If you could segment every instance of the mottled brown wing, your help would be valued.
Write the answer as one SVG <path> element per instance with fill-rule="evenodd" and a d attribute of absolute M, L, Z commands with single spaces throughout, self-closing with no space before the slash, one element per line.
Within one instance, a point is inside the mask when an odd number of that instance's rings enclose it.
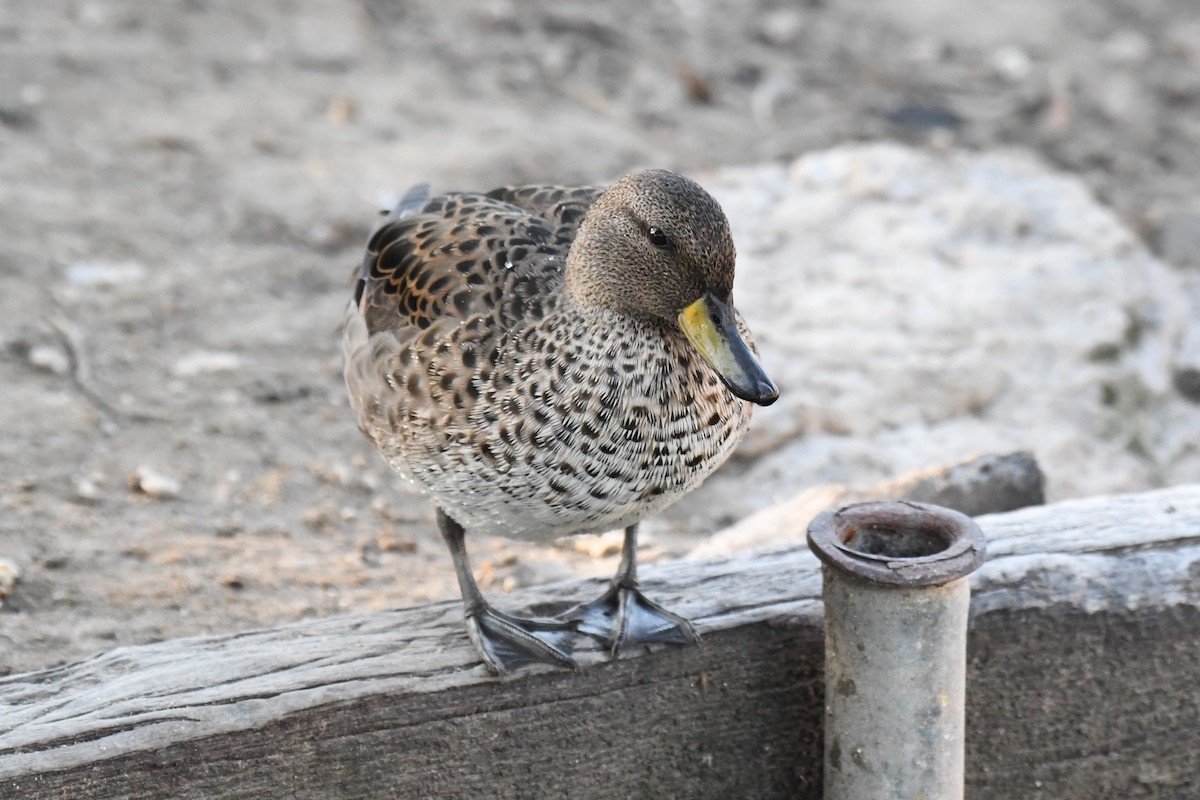
<path fill-rule="evenodd" d="M 545 219 L 551 226 L 557 239 L 568 242 L 573 241 L 582 220 L 587 211 L 603 191 L 605 187 L 587 186 L 576 187 L 533 185 L 501 187 L 488 192 L 486 196 L 513 205 Z"/>
<path fill-rule="evenodd" d="M 447 317 L 461 322 L 482 316 L 493 317 L 492 324 L 501 328 L 517 316 L 527 317 L 530 310 L 521 301 L 528 293 L 521 284 L 531 280 L 540 284 L 560 279 L 547 260 L 564 258 L 571 241 L 556 235 L 558 224 L 505 201 L 481 194 L 446 194 L 429 200 L 418 212 L 389 220 L 374 233 L 367 247 L 356 292 L 356 303 L 370 333 L 410 326 L 423 329 Z M 546 295 L 543 285 L 537 295 Z"/>
<path fill-rule="evenodd" d="M 451 446 L 448 437 L 476 435 L 473 424 L 462 424 L 495 370 L 505 373 L 511 370 L 497 362 L 509 331 L 527 331 L 556 305 L 566 256 L 594 190 L 520 187 L 488 195 L 457 193 L 428 199 L 423 193 L 409 194 L 370 239 L 345 327 L 346 380 L 361 428 L 371 436 L 403 429 L 410 442 L 424 436 L 422 446 L 434 451 Z"/>

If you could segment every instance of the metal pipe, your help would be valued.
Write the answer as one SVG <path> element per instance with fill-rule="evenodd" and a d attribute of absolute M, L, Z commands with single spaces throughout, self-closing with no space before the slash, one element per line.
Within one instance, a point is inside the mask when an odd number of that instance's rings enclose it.
<path fill-rule="evenodd" d="M 808 527 L 809 546 L 823 563 L 823 594 L 826 626 L 824 800 L 961 800 L 964 789 L 964 717 L 966 638 L 969 589 L 966 577 L 985 560 L 984 535 L 970 518 L 946 508 L 911 502 L 862 503 L 818 515 Z"/>

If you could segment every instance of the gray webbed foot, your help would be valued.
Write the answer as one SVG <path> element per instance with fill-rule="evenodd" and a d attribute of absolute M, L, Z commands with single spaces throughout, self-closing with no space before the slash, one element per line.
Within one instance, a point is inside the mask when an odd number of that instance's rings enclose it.
<path fill-rule="evenodd" d="M 637 525 L 626 528 L 620 565 L 607 591 L 594 601 L 579 606 L 563 614 L 559 618 L 575 622 L 578 626 L 578 632 L 592 637 L 604 643 L 615 657 L 628 646 L 656 643 L 685 644 L 697 643 L 700 639 L 689 621 L 646 598 L 638 588 L 636 570 Z"/>
<path fill-rule="evenodd" d="M 498 611 L 485 604 L 480 610 L 468 614 L 466 621 L 469 637 L 489 669 L 499 674 L 505 674 L 524 665 L 539 663 L 546 663 L 574 669 L 577 665 L 566 647 L 576 629 L 576 624 L 569 621 L 522 619 Z"/>
<path fill-rule="evenodd" d="M 597 639 L 609 647 L 614 657 L 628 646 L 653 643 L 690 644 L 698 642 L 699 638 L 690 622 L 648 599 L 636 587 L 614 584 L 600 597 L 567 612 L 562 618 L 578 623 L 578 632 Z"/>
<path fill-rule="evenodd" d="M 469 637 L 488 669 L 501 675 L 526 664 L 545 663 L 571 668 L 578 666 L 565 645 L 576 632 L 577 624 L 569 621 L 542 619 L 524 619 L 499 612 L 490 606 L 483 597 L 472 574 L 466 551 L 463 528 L 439 508 L 437 514 L 439 528 L 449 548 L 462 594 L 465 620 Z"/>

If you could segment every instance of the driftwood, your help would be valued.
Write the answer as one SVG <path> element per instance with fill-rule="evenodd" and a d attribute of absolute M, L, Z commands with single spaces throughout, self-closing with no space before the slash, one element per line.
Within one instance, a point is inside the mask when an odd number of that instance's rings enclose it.
<path fill-rule="evenodd" d="M 0 798 L 386 797 L 759 798 L 820 796 L 822 679 L 820 575 L 816 559 L 804 548 L 791 547 L 718 560 L 647 567 L 642 578 L 651 595 L 696 621 L 704 644 L 608 663 L 598 650 L 581 653 L 584 669 L 574 674 L 535 668 L 504 681 L 486 675 L 466 639 L 457 602 L 324 620 L 270 630 L 117 649 L 78 664 L 0 679 Z M 1081 797 L 1200 797 L 1200 485 L 1136 495 L 1092 499 L 979 518 L 989 540 L 990 560 L 974 575 L 968 681 L 968 795 L 974 798 Z M 566 603 L 598 593 L 600 582 L 561 584 L 497 598 L 509 610 L 535 599 Z"/>
<path fill-rule="evenodd" d="M 864 489 L 835 484 L 819 485 L 807 488 L 787 501 L 762 510 L 709 537 L 692 551 L 691 557 L 729 556 L 754 548 L 804 541 L 806 524 L 824 510 L 866 501 L 906 500 L 940 505 L 971 516 L 1008 511 L 1044 503 L 1044 477 L 1032 453 L 1020 451 L 1006 454 L 983 455 L 949 466 L 921 470 Z"/>

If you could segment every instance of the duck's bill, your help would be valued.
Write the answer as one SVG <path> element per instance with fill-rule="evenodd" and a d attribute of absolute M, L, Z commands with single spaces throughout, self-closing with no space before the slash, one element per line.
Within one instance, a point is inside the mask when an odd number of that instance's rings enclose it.
<path fill-rule="evenodd" d="M 678 319 L 680 326 L 693 346 L 718 375 L 733 394 L 742 399 L 762 405 L 771 405 L 778 397 L 778 390 L 759 363 L 758 359 L 739 333 L 733 308 L 710 294 L 706 294 L 680 312 Z"/>

